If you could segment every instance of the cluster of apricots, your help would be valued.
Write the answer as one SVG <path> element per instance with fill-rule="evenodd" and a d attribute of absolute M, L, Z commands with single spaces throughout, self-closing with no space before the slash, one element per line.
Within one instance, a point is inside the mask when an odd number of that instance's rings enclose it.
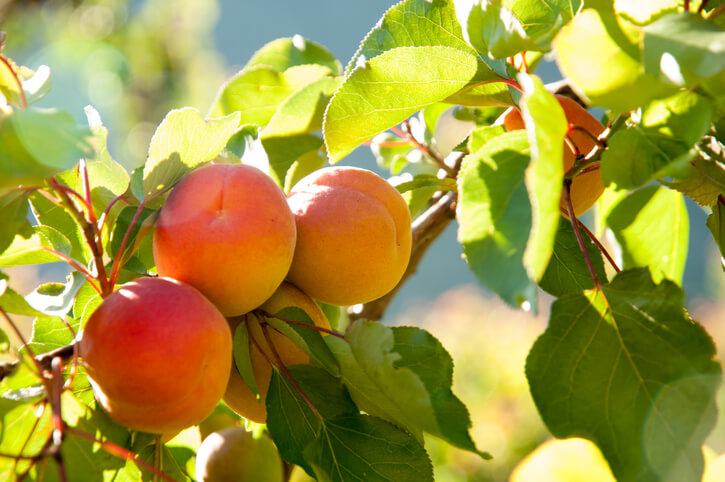
<path fill-rule="evenodd" d="M 297 183 L 287 197 L 268 175 L 252 166 L 240 164 L 209 164 L 186 175 L 169 195 L 157 219 L 153 239 L 154 258 L 159 277 L 143 277 L 125 284 L 106 298 L 88 320 L 81 337 L 80 352 L 97 400 L 111 418 L 131 429 L 167 435 L 202 422 L 222 398 L 234 410 L 247 419 L 263 423 L 266 419 L 265 398 L 274 365 L 308 363 L 308 355 L 278 331 L 265 329 L 264 318 L 290 306 L 302 309 L 317 326 L 330 329 L 330 324 L 315 300 L 337 306 L 364 303 L 382 296 L 394 288 L 407 269 L 411 248 L 411 219 L 407 205 L 396 189 L 371 171 L 348 167 L 329 167 L 315 172 Z M 233 332 L 240 323 L 247 323 L 251 364 L 260 396 L 256 396 L 243 381 L 233 361 Z"/>

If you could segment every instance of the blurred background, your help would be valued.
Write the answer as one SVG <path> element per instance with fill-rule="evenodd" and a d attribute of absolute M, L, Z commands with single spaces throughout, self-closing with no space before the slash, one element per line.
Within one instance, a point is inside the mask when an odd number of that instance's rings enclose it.
<path fill-rule="evenodd" d="M 243 66 L 256 50 L 273 39 L 297 34 L 326 46 L 345 66 L 360 42 L 394 0 L 335 0 L 254 2 L 229 0 L 0 0 L 0 30 L 7 32 L 5 55 L 32 69 L 46 63 L 52 70 L 53 90 L 38 106 L 57 107 L 72 113 L 80 123 L 86 123 L 83 107 L 93 104 L 110 130 L 109 149 L 114 158 L 130 170 L 144 162 L 152 132 L 170 109 L 193 105 L 205 114 L 220 85 Z M 389 324 L 414 324 L 430 330 L 452 354 L 455 364 L 454 390 L 469 407 L 473 421 L 473 435 L 479 447 L 494 454 L 494 461 L 486 462 L 432 439 L 427 445 L 436 466 L 437 481 L 506 481 L 513 466 L 548 436 L 529 395 L 524 374 L 525 357 L 537 336 L 544 330 L 550 301 L 543 292 L 539 315 L 511 309 L 479 287 L 461 257 L 461 250 L 456 240 L 456 227 L 454 222 L 433 245 L 420 266 L 389 308 L 384 321 Z M 720 348 L 720 361 L 725 346 L 725 282 L 717 250 L 704 224 L 707 213 L 692 203 L 688 204 L 692 237 L 684 283 L 689 299 L 688 307 L 694 318 L 704 324 Z M 11 286 L 25 295 L 42 280 L 64 281 L 65 267 L 49 264 L 38 270 L 10 269 Z M 346 158 L 342 163 L 379 170 L 369 149 L 363 146 Z M 707 442 L 718 453 L 725 452 L 725 424 L 721 421 Z M 545 61 L 537 72 L 547 83 L 561 78 L 554 64 Z M 719 395 L 720 414 L 725 412 L 725 389 Z"/>

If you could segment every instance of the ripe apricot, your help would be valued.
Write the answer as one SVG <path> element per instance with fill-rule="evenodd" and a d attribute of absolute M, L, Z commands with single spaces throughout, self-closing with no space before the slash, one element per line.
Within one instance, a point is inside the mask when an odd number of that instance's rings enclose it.
<path fill-rule="evenodd" d="M 571 187 L 571 199 L 574 212 L 577 217 L 584 213 L 594 204 L 604 191 L 599 169 L 580 174 L 573 179 Z M 564 96 L 555 96 L 563 110 L 569 125 L 577 126 L 587 130 L 596 138 L 606 129 L 596 118 L 574 100 Z M 596 143 L 591 137 L 577 129 L 573 129 L 568 135 L 571 141 L 578 149 L 581 154 L 586 155 L 595 147 Z M 504 117 L 504 127 L 509 131 L 525 129 L 525 125 L 520 110 L 511 107 Z M 564 145 L 563 166 L 565 172 L 573 166 L 576 157 L 569 146 Z M 567 209 L 562 195 L 561 208 L 565 214 Z"/>
<path fill-rule="evenodd" d="M 411 217 L 405 201 L 395 188 L 374 172 L 352 167 L 331 167 L 319 170 L 304 178 L 291 190 L 288 200 L 297 224 L 298 238 L 293 261 L 287 278 L 312 298 L 334 305 L 350 305 L 367 302 L 385 295 L 395 287 L 402 277 L 408 265 L 411 249 Z"/>
<path fill-rule="evenodd" d="M 281 189 L 263 172 L 251 166 L 239 164 L 211 164 L 189 174 L 177 185 L 164 204 L 156 224 L 153 241 L 153 251 L 158 273 L 181 281 L 197 288 L 215 304 L 225 316 L 235 316 L 251 311 L 271 296 L 287 274 L 294 252 L 296 233 L 294 219 Z"/>
<path fill-rule="evenodd" d="M 83 330 L 79 350 L 98 401 L 112 419 L 129 428 L 154 433 L 171 433 L 199 423 L 211 412 L 223 395 L 229 376 L 232 348 L 232 336 L 225 318 L 212 303 L 193 287 L 168 278 L 142 278 L 125 284 L 105 299 L 88 320 Z"/>
<path fill-rule="evenodd" d="M 276 314 L 285 308 L 294 307 L 302 309 L 317 326 L 330 329 L 329 322 L 317 304 L 303 292 L 291 284 L 284 282 L 270 299 L 256 311 L 247 315 L 229 320 L 232 332 L 246 319 L 250 335 L 250 355 L 252 367 L 260 398 L 258 399 L 241 377 L 235 366 L 233 366 L 224 398 L 227 405 L 244 418 L 260 423 L 266 423 L 266 410 L 265 401 L 272 373 L 272 364 L 278 367 L 279 363 L 262 330 L 260 322 L 265 316 L 261 313 Z M 266 329 L 274 347 L 284 366 L 309 363 L 309 356 L 288 338 L 274 329 Z"/>
<path fill-rule="evenodd" d="M 232 427 L 209 435 L 198 448 L 195 464 L 196 478 L 201 482 L 229 482 L 246 481 L 283 482 L 283 470 L 282 461 L 274 444 L 269 437 L 262 435 L 256 438 L 242 427 Z"/>

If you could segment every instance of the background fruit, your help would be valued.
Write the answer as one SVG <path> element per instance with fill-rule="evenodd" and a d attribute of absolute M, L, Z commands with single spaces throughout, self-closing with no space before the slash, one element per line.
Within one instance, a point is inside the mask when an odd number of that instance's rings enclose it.
<path fill-rule="evenodd" d="M 232 331 L 246 318 L 252 336 L 258 344 L 250 343 L 250 356 L 256 383 L 260 393 L 259 401 L 242 379 L 235 366 L 233 366 L 224 398 L 227 405 L 240 415 L 255 422 L 265 423 L 266 419 L 265 399 L 272 373 L 271 360 L 277 366 L 277 362 L 262 331 L 257 313 L 251 313 L 243 317 L 238 317 L 229 320 Z M 274 314 L 288 307 L 295 307 L 303 309 L 317 326 L 330 329 L 329 322 L 317 304 L 300 290 L 291 284 L 284 282 L 271 298 L 261 306 L 260 310 Z M 309 356 L 285 336 L 275 330 L 268 330 L 272 342 L 283 363 L 288 365 L 309 363 Z"/>
<path fill-rule="evenodd" d="M 571 187 L 571 199 L 575 214 L 578 217 L 589 209 L 601 195 L 604 189 L 599 169 L 579 175 L 573 179 Z M 598 120 L 579 104 L 570 98 L 562 96 L 555 96 L 563 110 L 569 124 L 586 129 L 595 136 L 598 136 L 606 129 Z M 590 137 L 578 130 L 572 130 L 569 134 L 570 139 L 583 155 L 587 154 L 597 145 Z M 504 125 L 507 131 L 526 129 L 520 110 L 512 108 L 504 115 Z M 574 165 L 575 157 L 570 148 L 565 143 L 564 148 L 563 164 L 565 172 Z M 561 207 L 565 213 L 566 207 L 562 197 Z"/>
<path fill-rule="evenodd" d="M 297 246 L 288 279 L 314 299 L 337 305 L 349 305 L 368 302 L 384 295 L 394 288 L 404 273 L 409 260 L 411 248 L 411 219 L 407 205 L 397 190 L 373 172 L 351 167 L 332 167 L 319 170 L 300 181 L 289 194 L 288 201 L 296 220 L 298 233 Z"/>
<path fill-rule="evenodd" d="M 580 438 L 572 438 L 568 439 L 555 439 L 545 442 L 524 458 L 511 475 L 510 482 L 535 482 L 542 481 L 575 482 L 585 481 L 590 482 L 614 482 L 614 478 L 611 473 L 606 461 L 595 444 L 588 440 Z"/>
<path fill-rule="evenodd" d="M 246 431 L 243 427 L 233 427 L 209 435 L 199 447 L 196 458 L 196 475 L 198 481 L 219 482 L 257 481 L 272 482 L 283 480 L 283 471 L 282 462 L 275 446 L 271 439 L 264 435 L 255 439 L 251 433 Z"/>
<path fill-rule="evenodd" d="M 187 175 L 176 187 L 163 206 L 154 233 L 154 257 L 159 275 L 172 277 L 195 287 L 211 300 L 227 316 L 236 316 L 252 310 L 269 298 L 287 274 L 294 252 L 296 231 L 293 217 L 286 203 L 284 194 L 266 174 L 251 166 L 239 164 L 217 164 L 203 167 Z"/>
<path fill-rule="evenodd" d="M 194 288 L 171 279 L 163 278 L 141 278 L 125 284 L 105 299 L 89 319 L 83 331 L 80 346 L 80 353 L 92 383 L 97 400 L 114 420 L 132 429 L 158 433 L 174 432 L 199 423 L 211 412 L 223 394 L 227 381 L 231 361 L 232 337 L 225 319 L 212 303 Z"/>

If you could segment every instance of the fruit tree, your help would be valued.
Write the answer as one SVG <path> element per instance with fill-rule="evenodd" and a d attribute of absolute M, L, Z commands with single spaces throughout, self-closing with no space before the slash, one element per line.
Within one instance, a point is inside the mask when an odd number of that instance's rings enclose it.
<path fill-rule="evenodd" d="M 548 323 L 528 349 L 525 370 L 529 399 L 552 438 L 512 470 L 514 481 L 596 474 L 597 480 L 686 482 L 712 479 L 725 463 L 706 443 L 717 422 L 722 370 L 711 333 L 690 314 L 684 278 L 691 232 L 705 224 L 708 241 L 720 250 L 708 260 L 722 277 L 725 261 L 725 8 L 723 0 L 554 0 L 404 0 L 389 7 L 344 65 L 324 46 L 298 35 L 269 42 L 222 84 L 197 82 L 214 99 L 201 110 L 176 104 L 154 128 L 140 165 L 132 167 L 114 150 L 113 120 L 89 104 L 84 123 L 47 103 L 54 66 L 27 65 L 0 52 L 0 378 L 0 480 L 214 480 L 429 481 L 438 473 L 430 440 L 439 440 L 487 465 L 500 448 L 475 441 L 470 410 L 453 389 L 453 358 L 432 329 L 395 324 L 387 309 L 412 276 L 435 278 L 420 266 L 432 243 L 452 224 L 466 263 L 480 285 L 515 310 L 546 313 Z M 25 297 L 14 286 L 18 266 L 37 267 L 60 262 L 70 271 L 66 283 L 42 283 Z M 89 31 L 104 16 L 96 2 L 71 2 Z M 128 105 L 148 124 L 154 104 L 147 99 Z M 482 354 L 493 341 L 472 331 L 465 339 Z M 537 73 L 556 64 L 564 80 L 545 83 Z M 10 53 L 14 39 L 9 23 L 0 34 L 0 47 Z M 360 147 L 368 166 L 350 166 L 348 155 Z M 141 39 L 136 32 L 118 43 L 118 53 Z M 129 60 L 128 84 L 154 49 L 138 65 Z M 690 225 L 691 210 L 707 215 Z M 184 56 L 168 53 L 169 66 Z M 185 37 L 168 35 L 167 46 Z"/>

